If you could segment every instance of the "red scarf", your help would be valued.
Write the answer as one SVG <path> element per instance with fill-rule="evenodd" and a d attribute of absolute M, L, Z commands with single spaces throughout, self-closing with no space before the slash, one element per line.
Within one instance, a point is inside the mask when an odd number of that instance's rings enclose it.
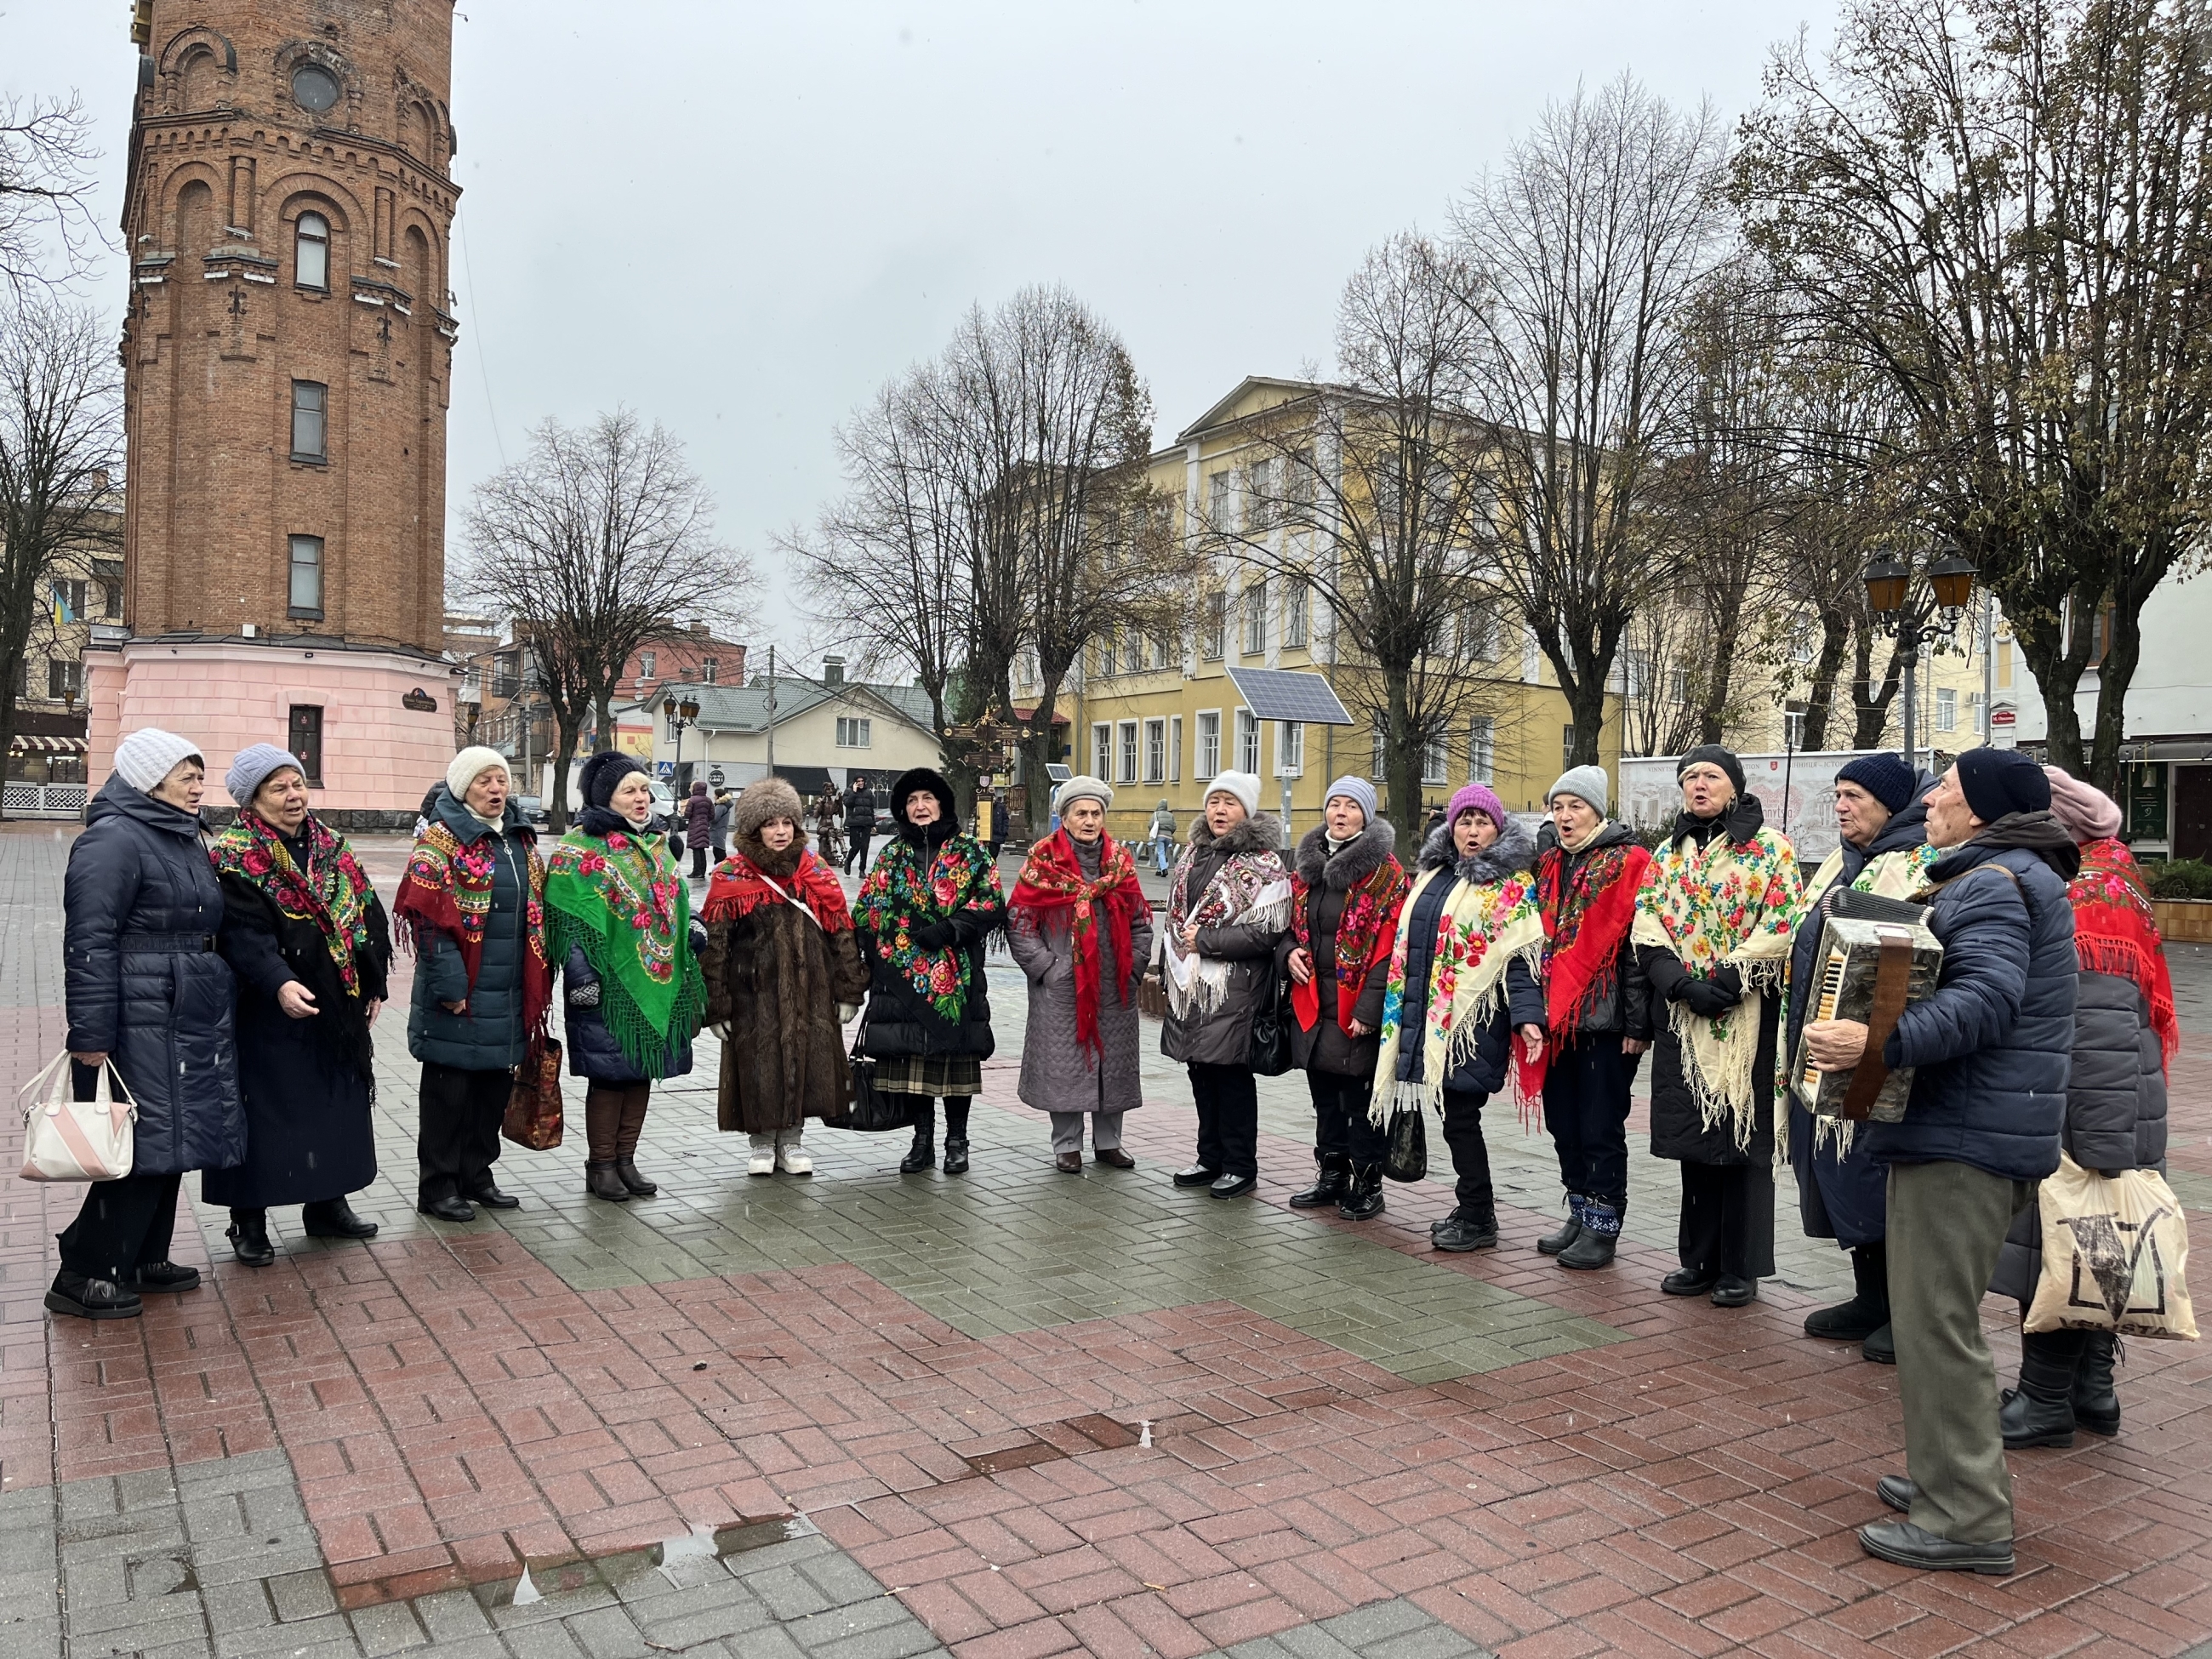
<path fill-rule="evenodd" d="M 742 852 L 733 853 L 714 869 L 702 915 L 708 923 L 744 918 L 762 903 L 787 903 L 787 897 L 801 899 L 829 934 L 852 930 L 854 925 L 848 902 L 837 878 L 811 849 L 803 850 L 795 871 L 773 885 L 757 866 Z"/>
<path fill-rule="evenodd" d="M 416 841 L 394 908 L 404 937 L 419 949 L 428 934 L 442 934 L 452 940 L 460 953 L 471 994 L 476 984 L 492 906 L 496 836 L 487 832 L 465 845 L 443 821 L 433 821 Z M 529 891 L 524 896 L 528 947 L 523 956 L 522 990 L 525 1029 L 533 1035 L 543 1034 L 551 1000 L 552 970 L 547 954 L 544 895 L 545 867 L 536 848 L 534 834 L 524 826 L 512 826 L 505 831 L 525 853 Z"/>
<path fill-rule="evenodd" d="M 1617 983 L 1621 946 L 1632 925 L 1637 896 L 1651 859 L 1648 850 L 1631 842 L 1599 848 L 1575 860 L 1571 877 L 1564 876 L 1572 854 L 1556 845 L 1540 854 L 1537 869 L 1538 898 L 1547 938 L 1545 969 L 1547 1036 L 1547 1055 L 1574 1036 L 1589 1003 Z M 1540 1072 L 1528 1080 L 1540 1088 Z"/>
<path fill-rule="evenodd" d="M 1348 1038 L 1361 992 L 1375 966 L 1389 959 L 1409 883 L 1400 863 L 1391 856 L 1348 892 L 1336 929 L 1334 951 L 1338 989 L 1336 1018 Z M 1297 948 L 1311 952 L 1310 886 L 1302 876 L 1293 872 L 1291 928 Z M 1302 1030 L 1311 1031 L 1319 1019 L 1319 975 L 1317 970 L 1303 984 L 1292 983 L 1291 1006 Z"/>
<path fill-rule="evenodd" d="M 2145 997 L 2160 1042 L 2162 1062 L 2168 1070 L 2181 1041 L 2168 968 L 2150 901 L 2142 886 L 2139 869 L 2126 847 L 2118 840 L 2106 837 L 2081 846 L 2081 867 L 2068 889 L 2075 912 L 2076 951 L 2080 970 L 2124 977 L 2136 985 Z"/>
<path fill-rule="evenodd" d="M 1098 1024 L 1101 967 L 1097 921 L 1102 909 L 1111 933 L 1121 1005 L 1127 1006 L 1132 968 L 1133 920 L 1150 907 L 1141 890 L 1133 858 L 1127 847 L 1102 834 L 1099 876 L 1094 880 L 1084 874 L 1071 840 L 1064 829 L 1032 846 L 1011 899 L 1011 908 L 1040 913 L 1067 909 L 1073 957 L 1079 1045 L 1096 1057 L 1103 1054 Z"/>

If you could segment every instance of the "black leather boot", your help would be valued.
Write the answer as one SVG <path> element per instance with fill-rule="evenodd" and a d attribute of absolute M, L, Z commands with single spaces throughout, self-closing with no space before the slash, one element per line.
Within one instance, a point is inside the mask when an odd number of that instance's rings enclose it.
<path fill-rule="evenodd" d="M 1559 1255 L 1572 1244 L 1583 1231 L 1586 1200 L 1579 1194 L 1570 1194 L 1565 1196 L 1570 1214 L 1560 1228 L 1540 1237 L 1536 1246 L 1539 1252 L 1547 1255 Z"/>
<path fill-rule="evenodd" d="M 1803 1328 L 1808 1336 L 1835 1341 L 1863 1341 L 1889 1322 L 1885 1247 L 1876 1244 L 1854 1248 L 1850 1252 L 1855 1279 L 1855 1295 L 1844 1303 L 1817 1310 L 1805 1317 Z"/>
<path fill-rule="evenodd" d="M 2065 1449 L 2073 1445 L 2076 1425 L 2071 1398 L 2084 1334 L 2077 1332 L 2023 1333 L 2020 1387 L 2003 1393 L 1999 1417 L 2005 1447 L 2010 1450 L 2045 1446 Z"/>
<path fill-rule="evenodd" d="M 237 1260 L 246 1265 L 258 1267 L 268 1265 L 274 1261 L 275 1252 L 267 1234 L 266 1209 L 232 1209 L 232 1222 L 227 1231 L 227 1237 L 232 1243 Z"/>
<path fill-rule="evenodd" d="M 1352 1168 L 1350 1158 L 1346 1154 L 1322 1154 L 1317 1158 L 1318 1172 L 1316 1182 L 1312 1187 L 1292 1194 L 1287 1201 L 1291 1207 L 1302 1209 L 1322 1207 L 1342 1202 L 1350 1185 Z"/>
<path fill-rule="evenodd" d="M 1574 1239 L 1557 1255 L 1559 1267 L 1576 1270 L 1595 1270 L 1610 1266 L 1614 1257 L 1622 1221 L 1622 1208 L 1595 1199 L 1582 1200 L 1582 1225 Z"/>
<path fill-rule="evenodd" d="M 1431 1235 L 1431 1248 L 1441 1252 L 1464 1253 L 1495 1248 L 1498 1241 L 1493 1203 L 1474 1210 L 1462 1204 Z"/>
<path fill-rule="evenodd" d="M 2118 1436 L 2121 1425 L 2121 1410 L 2115 1389 L 2114 1367 L 2119 1339 L 2112 1332 L 2087 1333 L 2082 1355 L 2075 1371 L 2071 1402 L 2077 1426 L 2104 1437 Z"/>
<path fill-rule="evenodd" d="M 955 1175 L 966 1173 L 969 1167 L 969 1145 L 966 1138 L 947 1134 L 944 1146 L 943 1173 Z"/>
<path fill-rule="evenodd" d="M 1349 1220 L 1364 1220 L 1382 1213 L 1386 1206 L 1382 1188 L 1383 1177 L 1381 1164 L 1376 1164 L 1353 1167 L 1350 1186 L 1339 1202 L 1338 1212 L 1340 1218 Z"/>
<path fill-rule="evenodd" d="M 378 1224 L 365 1219 L 353 1211 L 346 1197 L 302 1205 L 302 1229 L 308 1237 L 367 1239 L 377 1236 Z"/>
<path fill-rule="evenodd" d="M 911 1147 L 899 1166 L 900 1173 L 916 1173 L 933 1168 L 935 1164 L 934 1123 L 929 1126 L 916 1128 Z"/>
<path fill-rule="evenodd" d="M 612 1168 L 617 1177 L 630 1194 L 639 1197 L 649 1197 L 657 1194 L 657 1184 L 641 1175 L 630 1157 L 623 1155 L 613 1161 Z"/>
<path fill-rule="evenodd" d="M 584 1165 L 587 1194 L 594 1198 L 614 1202 L 628 1202 L 631 1195 L 629 1188 L 622 1182 L 612 1162 L 588 1162 Z"/>

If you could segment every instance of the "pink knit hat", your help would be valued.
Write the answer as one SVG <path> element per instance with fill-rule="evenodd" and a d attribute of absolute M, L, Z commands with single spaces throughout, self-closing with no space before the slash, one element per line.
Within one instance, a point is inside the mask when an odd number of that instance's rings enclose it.
<path fill-rule="evenodd" d="M 2050 782 L 2051 796 L 2051 812 L 2062 826 L 2079 844 L 2117 836 L 2122 827 L 2123 815 L 2119 805 L 2094 786 L 2076 779 L 2058 767 L 2046 766 L 2043 769 Z"/>
<path fill-rule="evenodd" d="M 1460 789 L 1451 798 L 1445 817 L 1447 826 L 1455 823 L 1463 814 L 1471 811 L 1480 811 L 1487 814 L 1501 832 L 1506 828 L 1507 814 L 1499 799 L 1491 788 L 1482 784 L 1471 782 Z"/>

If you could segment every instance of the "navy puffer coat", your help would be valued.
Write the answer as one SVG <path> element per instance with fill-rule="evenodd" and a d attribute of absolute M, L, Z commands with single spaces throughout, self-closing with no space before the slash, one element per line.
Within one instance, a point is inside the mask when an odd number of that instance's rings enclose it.
<path fill-rule="evenodd" d="M 235 987 L 232 969 L 215 948 L 225 908 L 222 890 L 192 814 L 154 799 L 115 775 L 89 803 L 87 828 L 71 848 L 64 884 L 65 999 L 71 1052 L 108 1052 L 137 1108 L 132 1174 L 162 1175 L 233 1167 L 246 1157 L 246 1123 L 239 1088 L 234 1017 Z"/>
<path fill-rule="evenodd" d="M 650 1076 L 640 1071 L 607 1027 L 600 1012 L 601 981 L 580 946 L 571 945 L 562 969 L 567 1066 L 570 1074 L 615 1087 L 685 1076 L 693 1069 L 692 1040 L 690 1035 L 672 1036 L 659 1070 Z M 704 953 L 706 933 L 695 921 L 690 943 L 695 955 Z"/>
<path fill-rule="evenodd" d="M 409 1052 L 417 1060 L 471 1071 L 507 1070 L 521 1063 L 526 1048 L 523 961 L 530 945 L 528 862 L 536 837 L 510 797 L 493 859 L 492 900 L 477 981 L 471 989 L 459 945 L 441 933 L 419 941 L 408 1026 Z M 468 847 L 495 832 L 442 787 L 434 807 L 437 820 Z M 442 1005 L 464 1002 L 466 1012 L 456 1014 Z"/>
<path fill-rule="evenodd" d="M 2067 884 L 2079 855 L 2046 811 L 2007 816 L 1939 860 L 1928 872 L 1937 887 L 1927 923 L 1945 948 L 1940 979 L 1933 994 L 1905 1008 L 1884 1054 L 1890 1065 L 1917 1067 L 1903 1121 L 1863 1125 L 1872 1154 L 1881 1164 L 1954 1161 L 2014 1181 L 2038 1181 L 2056 1171 L 2075 1040 L 2078 971 Z"/>
<path fill-rule="evenodd" d="M 1420 872 L 1443 871 L 1417 896 L 1408 900 L 1401 925 L 1407 938 L 1405 999 L 1400 1013 L 1405 1031 L 1419 1033 L 1425 1018 L 1438 921 L 1453 890 L 1462 883 L 1489 884 L 1531 870 L 1537 855 L 1534 840 L 1518 820 L 1510 820 L 1488 848 L 1462 858 L 1447 826 L 1431 831 L 1419 858 Z M 1478 1037 L 1475 1051 L 1443 1080 L 1448 1092 L 1489 1097 L 1504 1088 L 1511 1059 L 1514 1032 L 1522 1025 L 1546 1026 L 1547 1014 L 1542 988 L 1517 957 L 1504 969 L 1505 994 Z M 1401 1042 L 1398 1076 L 1403 1081 L 1422 1055 L 1418 1042 Z"/>

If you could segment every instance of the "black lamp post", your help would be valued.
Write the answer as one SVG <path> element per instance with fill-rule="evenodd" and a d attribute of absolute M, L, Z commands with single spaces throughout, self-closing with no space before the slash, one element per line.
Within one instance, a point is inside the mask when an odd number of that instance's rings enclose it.
<path fill-rule="evenodd" d="M 1928 592 L 1917 598 L 1913 592 L 1915 571 L 1909 558 L 1890 554 L 1876 558 L 1866 569 L 1864 581 L 1876 626 L 1896 638 L 1902 674 L 1904 740 L 1902 755 L 1908 769 L 1915 767 L 1917 732 L 1916 671 L 1922 645 L 1953 638 L 1971 600 L 1978 567 L 1954 545 L 1930 561 L 1926 568 Z"/>
<path fill-rule="evenodd" d="M 695 726 L 700 711 L 700 704 L 695 696 L 688 695 L 680 699 L 672 691 L 664 697 L 662 708 L 672 738 L 676 746 L 675 769 L 678 783 L 682 781 L 681 745 L 684 731 Z"/>

